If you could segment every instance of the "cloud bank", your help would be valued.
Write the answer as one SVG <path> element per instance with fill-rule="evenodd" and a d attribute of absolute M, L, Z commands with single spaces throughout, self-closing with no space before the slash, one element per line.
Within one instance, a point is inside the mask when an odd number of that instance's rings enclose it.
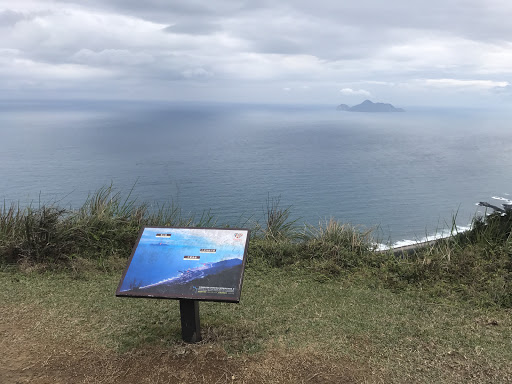
<path fill-rule="evenodd" d="M 352 103 L 366 98 L 402 104 L 412 101 L 419 104 L 474 103 L 507 102 L 512 75 L 512 3 L 499 0 L 468 0 L 463 3 L 434 0 L 428 2 L 399 0 L 390 3 L 375 0 L 347 3 L 335 1 L 238 1 L 154 0 L 142 2 L 133 0 L 38 1 L 20 0 L 14 2 L 0 0 L 0 97 L 148 98 L 170 100 L 215 100 L 255 102 Z"/>

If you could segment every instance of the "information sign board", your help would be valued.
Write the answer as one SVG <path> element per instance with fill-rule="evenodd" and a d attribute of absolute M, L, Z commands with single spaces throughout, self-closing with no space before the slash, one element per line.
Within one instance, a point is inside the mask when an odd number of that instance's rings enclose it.
<path fill-rule="evenodd" d="M 126 269 L 116 291 L 116 296 L 143 297 L 239 302 L 250 232 L 248 229 L 214 228 L 144 227 L 141 231 Z"/>

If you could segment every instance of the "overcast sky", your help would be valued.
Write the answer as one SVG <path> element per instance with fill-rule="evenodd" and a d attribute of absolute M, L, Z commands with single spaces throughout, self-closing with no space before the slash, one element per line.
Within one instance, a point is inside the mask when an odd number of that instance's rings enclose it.
<path fill-rule="evenodd" d="M 0 0 L 0 98 L 60 98 L 202 100 L 252 102 L 354 104 L 367 99 L 388 102 L 398 106 L 417 105 L 505 105 L 512 102 L 512 0 L 350 0 L 289 0 L 273 1 L 241 0 L 66 0 L 50 1 Z"/>

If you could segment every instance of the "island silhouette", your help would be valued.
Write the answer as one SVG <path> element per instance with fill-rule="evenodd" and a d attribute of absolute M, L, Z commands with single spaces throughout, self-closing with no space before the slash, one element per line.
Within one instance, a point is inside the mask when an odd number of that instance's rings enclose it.
<path fill-rule="evenodd" d="M 351 107 L 346 104 L 341 104 L 337 106 L 337 110 L 343 111 L 354 112 L 405 112 L 405 110 L 401 108 L 395 108 L 392 104 L 386 103 L 374 103 L 370 100 L 366 100 L 360 104 Z"/>

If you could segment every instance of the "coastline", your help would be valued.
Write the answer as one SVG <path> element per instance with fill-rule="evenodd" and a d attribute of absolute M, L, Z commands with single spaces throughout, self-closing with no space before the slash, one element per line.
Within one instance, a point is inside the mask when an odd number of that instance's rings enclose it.
<path fill-rule="evenodd" d="M 423 248 L 430 245 L 434 245 L 435 243 L 443 238 L 439 239 L 437 239 L 429 240 L 408 245 L 395 247 L 390 247 L 389 249 L 385 250 L 378 250 L 375 252 L 382 252 L 391 251 L 396 255 L 401 254 L 405 254 L 409 255 L 413 253 L 419 248 Z"/>

